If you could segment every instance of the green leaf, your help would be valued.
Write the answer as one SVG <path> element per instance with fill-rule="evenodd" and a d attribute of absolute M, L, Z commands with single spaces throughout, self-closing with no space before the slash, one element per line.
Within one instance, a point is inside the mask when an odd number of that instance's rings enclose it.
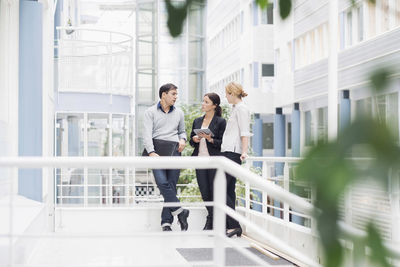
<path fill-rule="evenodd" d="M 290 0 L 279 0 L 279 7 L 280 15 L 282 19 L 286 19 L 290 14 L 292 5 L 292 1 Z"/>
<path fill-rule="evenodd" d="M 377 92 L 384 90 L 388 84 L 389 80 L 390 71 L 384 68 L 380 68 L 380 69 L 375 70 L 372 74 L 370 78 L 373 89 Z"/>
<path fill-rule="evenodd" d="M 379 265 L 386 267 L 390 267 L 389 263 L 387 261 L 388 252 L 387 252 L 382 243 L 382 239 L 380 234 L 376 227 L 375 227 L 373 223 L 369 223 L 367 227 L 367 231 L 368 235 L 366 244 L 371 248 L 371 261 L 375 262 Z"/>
<path fill-rule="evenodd" d="M 187 16 L 188 7 L 189 7 L 192 2 L 192 0 L 186 0 L 185 3 L 180 6 L 177 6 L 173 5 L 171 0 L 167 0 L 165 1 L 168 13 L 168 17 L 167 24 L 169 31 L 172 37 L 178 37 L 182 32 L 183 28 L 183 24 Z"/>
<path fill-rule="evenodd" d="M 268 5 L 269 1 L 267 0 L 256 0 L 256 2 L 260 7 L 261 9 L 265 9 Z"/>

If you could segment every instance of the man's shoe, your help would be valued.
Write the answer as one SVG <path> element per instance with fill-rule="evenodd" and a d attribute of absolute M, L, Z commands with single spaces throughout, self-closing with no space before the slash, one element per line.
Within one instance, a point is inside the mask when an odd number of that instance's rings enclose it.
<path fill-rule="evenodd" d="M 162 229 L 162 231 L 172 231 L 171 227 L 167 225 L 168 226 L 163 226 Z"/>
<path fill-rule="evenodd" d="M 188 228 L 188 224 L 187 219 L 189 215 L 189 210 L 185 209 L 184 208 L 182 212 L 178 214 L 178 220 L 182 231 L 186 231 Z"/>

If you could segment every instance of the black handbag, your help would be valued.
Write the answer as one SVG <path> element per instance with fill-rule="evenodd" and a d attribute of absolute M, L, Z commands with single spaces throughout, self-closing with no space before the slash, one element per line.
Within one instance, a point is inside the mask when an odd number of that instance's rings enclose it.
<path fill-rule="evenodd" d="M 174 154 L 178 149 L 179 143 L 177 142 L 165 140 L 157 139 L 153 139 L 153 143 L 155 152 L 159 155 L 162 156 L 173 156 Z M 144 149 L 142 153 L 142 156 L 149 156 L 146 149 Z"/>

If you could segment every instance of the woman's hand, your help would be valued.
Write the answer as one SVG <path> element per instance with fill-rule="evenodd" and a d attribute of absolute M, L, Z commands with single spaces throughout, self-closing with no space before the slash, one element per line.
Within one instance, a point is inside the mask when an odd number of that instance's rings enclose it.
<path fill-rule="evenodd" d="M 201 138 L 205 138 L 208 142 L 212 142 L 212 139 L 211 134 L 200 133 L 199 136 Z"/>
<path fill-rule="evenodd" d="M 198 143 L 200 142 L 200 140 L 199 136 L 196 135 L 192 137 L 193 142 Z"/>
<path fill-rule="evenodd" d="M 242 162 L 245 161 L 248 156 L 247 153 L 246 154 L 245 152 L 241 154 L 240 158 Z"/>

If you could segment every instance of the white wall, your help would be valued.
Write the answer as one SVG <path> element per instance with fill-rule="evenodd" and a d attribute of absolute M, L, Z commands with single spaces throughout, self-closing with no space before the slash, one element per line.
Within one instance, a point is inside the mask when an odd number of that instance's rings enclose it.
<path fill-rule="evenodd" d="M 0 1 L 0 156 L 16 156 L 18 153 L 18 60 L 19 8 L 19 1 L 10 1 L 10 5 L 5 1 Z M 9 182 L 11 177 L 17 177 L 15 172 L 8 171 L 0 169 L 0 196 L 4 196 L 8 192 L 10 192 Z M 17 179 L 15 179 L 13 189 L 17 193 Z"/>
<path fill-rule="evenodd" d="M 274 106 L 279 107 L 291 106 L 294 101 L 294 87 L 293 78 L 292 59 L 294 63 L 294 55 L 293 50 L 294 27 L 293 23 L 294 17 L 292 9 L 291 15 L 284 20 L 281 19 L 279 13 L 279 8 L 274 8 L 274 21 L 275 25 L 274 30 L 274 50 L 279 51 L 275 56 L 276 63 L 275 67 Z M 291 43 L 291 47 L 287 47 L 289 42 Z"/>

